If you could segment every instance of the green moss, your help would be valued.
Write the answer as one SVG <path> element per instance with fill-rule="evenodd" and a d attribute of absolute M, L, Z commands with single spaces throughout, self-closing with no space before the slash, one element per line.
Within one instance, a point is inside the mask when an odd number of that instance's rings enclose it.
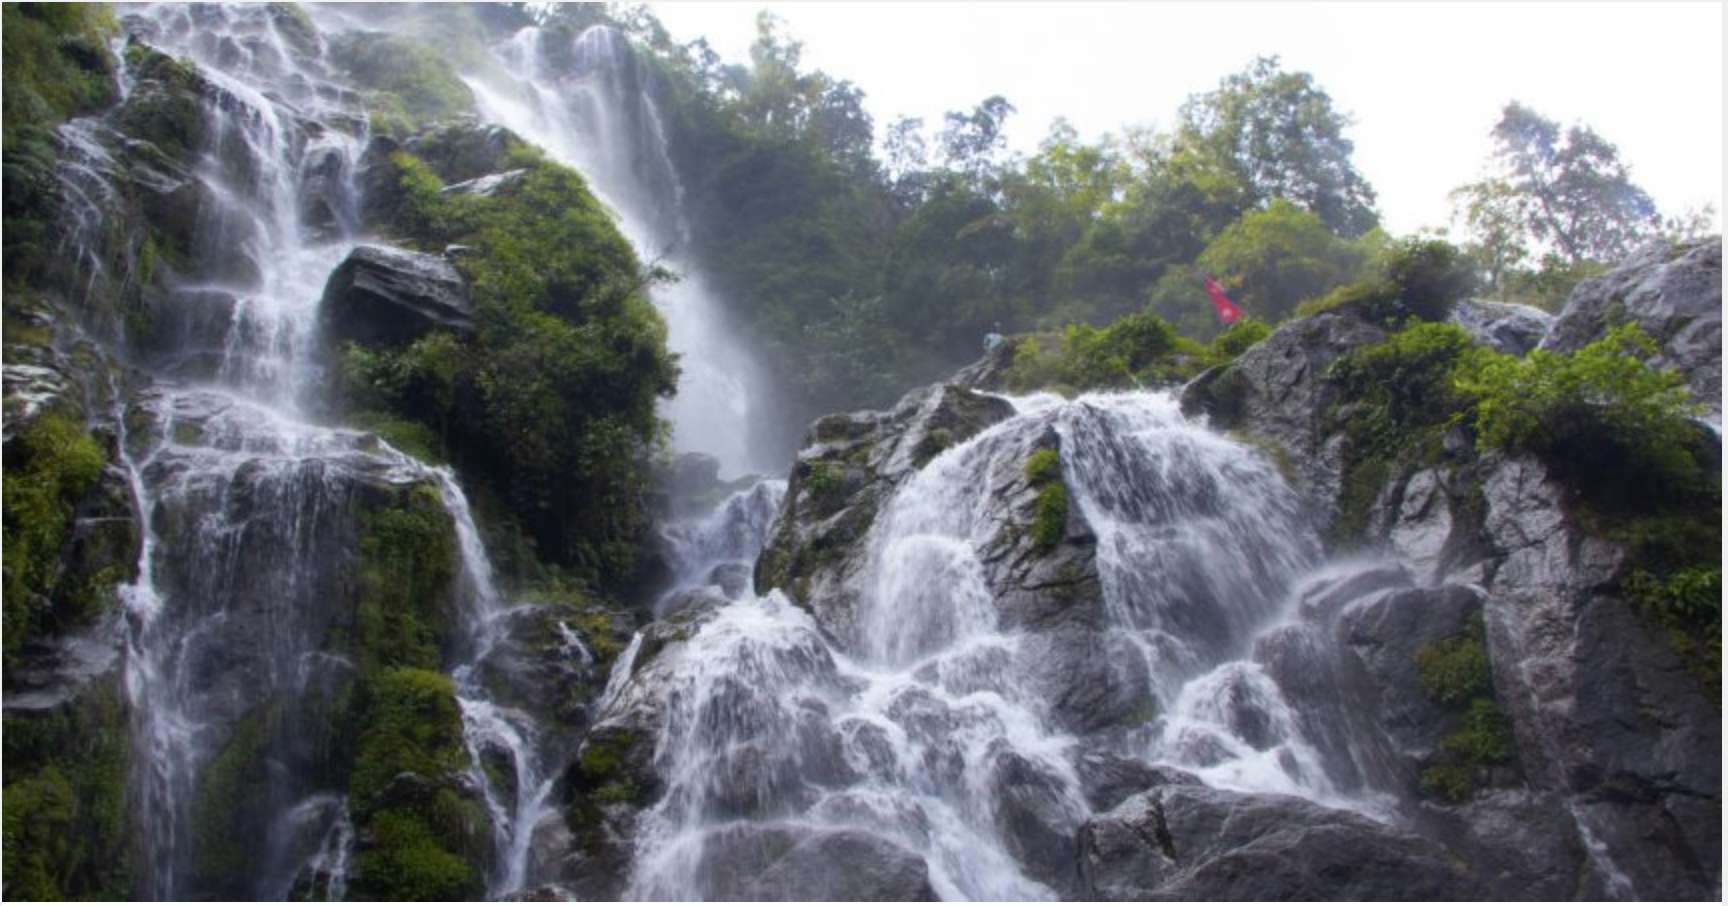
<path fill-rule="evenodd" d="M 50 712 L 9 712 L 4 719 L 5 778 L 3 827 L 4 895 L 7 900 L 124 899 L 131 897 L 127 815 L 128 722 L 121 694 L 115 685 L 105 683 L 89 688 L 74 702 Z"/>
<path fill-rule="evenodd" d="M 1052 483 L 1041 489 L 1036 500 L 1034 521 L 1031 528 L 1031 536 L 1035 544 L 1042 549 L 1052 548 L 1065 537 L 1069 502 L 1066 487 L 1060 483 Z"/>
<path fill-rule="evenodd" d="M 1024 478 L 1031 485 L 1040 486 L 1048 482 L 1060 480 L 1062 476 L 1059 452 L 1054 449 L 1043 449 L 1035 452 L 1027 459 L 1023 467 Z"/>
<path fill-rule="evenodd" d="M 473 900 L 483 893 L 483 880 L 474 866 L 486 840 L 484 809 L 460 790 L 468 761 L 453 680 L 441 674 L 416 668 L 394 667 L 382 670 L 363 684 L 358 705 L 360 732 L 348 787 L 360 843 L 351 895 L 361 899 L 420 900 Z"/>
<path fill-rule="evenodd" d="M 1263 453 L 1279 472 L 1286 483 L 1294 485 L 1299 477 L 1294 460 L 1284 445 L 1273 439 L 1249 432 L 1241 431 L 1230 431 L 1227 436 L 1239 443 L 1256 448 Z"/>
<path fill-rule="evenodd" d="M 1455 803 L 1470 799 L 1490 769 L 1511 764 L 1517 751 L 1510 724 L 1494 697 L 1491 670 L 1481 616 L 1473 616 L 1463 635 L 1426 643 L 1414 655 L 1420 685 L 1427 696 L 1450 711 L 1458 727 L 1440 741 L 1440 751 L 1423 770 L 1420 779 L 1424 792 Z"/>
<path fill-rule="evenodd" d="M 78 625 L 90 620 L 93 601 L 55 596 L 61 572 L 60 557 L 77 505 L 96 485 L 107 458 L 95 439 L 70 417 L 54 411 L 38 416 L 8 444 L 4 465 L 4 612 L 5 656 L 8 667 L 24 643 L 37 632 Z"/>
<path fill-rule="evenodd" d="M 436 432 L 421 423 L 380 412 L 360 412 L 350 414 L 346 420 L 350 427 L 377 435 L 392 447 L 423 462 L 435 464 L 443 462 L 445 458 L 441 454 L 442 444 Z"/>
<path fill-rule="evenodd" d="M 1419 683 L 1427 696 L 1438 703 L 1451 707 L 1461 707 L 1478 698 L 1493 695 L 1491 671 L 1485 641 L 1485 628 L 1479 616 L 1473 620 L 1465 634 L 1424 644 L 1414 654 Z"/>
<path fill-rule="evenodd" d="M 815 462 L 810 464 L 803 478 L 802 486 L 808 493 L 811 499 L 818 503 L 828 502 L 838 495 L 844 485 L 844 471 L 837 465 L 825 462 Z"/>
<path fill-rule="evenodd" d="M 953 435 L 951 431 L 945 428 L 935 428 L 927 432 L 913 451 L 913 461 L 915 466 L 921 467 L 953 445 Z"/>
<path fill-rule="evenodd" d="M 256 856 L 251 847 L 250 826 L 263 802 L 268 780 L 267 766 L 261 756 L 270 735 L 264 708 L 250 713 L 238 723 L 225 746 L 203 771 L 193 812 L 193 833 L 198 860 L 196 871 L 200 884 L 207 889 L 222 889 L 234 886 L 235 879 L 243 877 Z"/>
<path fill-rule="evenodd" d="M 424 482 L 399 493 L 390 504 L 371 507 L 362 512 L 359 568 L 360 592 L 353 644 L 355 658 L 363 673 L 390 666 L 435 667 L 439 662 L 451 608 L 450 592 L 458 571 L 458 553 L 454 527 L 437 487 Z"/>
<path fill-rule="evenodd" d="M 10 151 L 26 128 L 47 129 L 74 115 L 91 112 L 111 102 L 118 91 L 106 42 L 119 28 L 112 11 L 102 4 L 42 4 L 6 3 L 4 7 L 0 40 L 3 44 L 4 73 L 4 143 Z"/>

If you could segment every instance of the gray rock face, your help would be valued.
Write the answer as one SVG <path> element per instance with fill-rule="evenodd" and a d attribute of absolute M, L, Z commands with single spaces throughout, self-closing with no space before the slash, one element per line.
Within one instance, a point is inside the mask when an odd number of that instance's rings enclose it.
<path fill-rule="evenodd" d="M 333 341 L 353 341 L 368 344 L 403 344 L 437 329 L 466 333 L 473 331 L 473 311 L 466 284 L 454 267 L 444 258 L 389 247 L 360 246 L 333 272 L 325 289 L 322 314 Z"/>
<path fill-rule="evenodd" d="M 1625 564 L 1621 546 L 1586 535 L 1563 510 L 1564 493 L 1535 459 L 1513 458 L 1499 463 L 1486 480 L 1486 532 L 1503 557 L 1488 587 L 1486 619 L 1496 687 L 1513 724 L 1523 765 L 1533 788 L 1561 798 L 1593 852 L 1592 866 L 1608 895 L 1691 899 L 1716 897 L 1720 864 L 1720 712 L 1705 699 L 1663 639 L 1626 602 L 1608 590 Z"/>
<path fill-rule="evenodd" d="M 1089 820 L 1080 830 L 1079 856 L 1083 898 L 1110 900 L 1436 900 L 1476 898 L 1477 888 L 1448 852 L 1430 841 L 1350 812 L 1329 809 L 1295 797 L 1237 793 L 1191 785 L 1163 786 L 1130 798 L 1110 812 Z"/>
<path fill-rule="evenodd" d="M 1538 346 L 1547 335 L 1555 320 L 1554 315 L 1532 306 L 1477 299 L 1468 299 L 1457 302 L 1448 319 L 1464 328 L 1474 339 L 1502 353 L 1521 356 Z"/>
<path fill-rule="evenodd" d="M 1296 488 L 1305 494 L 1324 525 L 1336 518 L 1342 466 L 1342 435 L 1334 431 L 1327 418 L 1328 409 L 1339 401 L 1336 389 L 1325 379 L 1326 369 L 1338 357 L 1357 348 L 1385 340 L 1385 331 L 1346 312 L 1334 311 L 1288 323 L 1229 365 L 1203 374 L 1183 389 L 1183 410 L 1190 414 L 1204 413 L 1219 430 L 1235 431 L 1279 445 L 1296 464 Z"/>
<path fill-rule="evenodd" d="M 707 898 L 718 900 L 902 901 L 936 901 L 923 858 L 885 839 L 855 830 L 813 831 L 805 828 L 741 827 L 711 833 L 705 843 L 701 871 L 707 882 Z"/>
<path fill-rule="evenodd" d="M 1647 246 L 1610 273 L 1583 281 L 1575 288 L 1541 348 L 1561 352 L 1571 352 L 1601 337 L 1608 329 L 1628 320 L 1635 321 L 1661 346 L 1661 352 L 1649 364 L 1680 369 L 1685 375 L 1696 399 L 1707 406 L 1715 423 L 1721 424 L 1721 390 L 1722 244 L 1719 236 L 1675 246 L 1657 242 Z"/>

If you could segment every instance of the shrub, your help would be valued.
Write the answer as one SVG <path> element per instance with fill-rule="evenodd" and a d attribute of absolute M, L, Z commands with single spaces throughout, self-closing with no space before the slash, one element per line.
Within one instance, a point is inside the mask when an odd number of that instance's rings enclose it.
<path fill-rule="evenodd" d="M 1425 791 L 1448 801 L 1458 802 L 1470 799 L 1484 770 L 1510 763 L 1517 751 L 1509 722 L 1495 699 L 1482 618 L 1478 615 L 1472 617 L 1463 634 L 1421 645 L 1414 656 L 1420 686 L 1430 699 L 1445 707 L 1457 719 L 1457 728 L 1441 740 L 1439 752 L 1419 778 Z"/>
<path fill-rule="evenodd" d="M 1060 543 L 1065 535 L 1069 503 L 1068 491 L 1063 483 L 1059 451 L 1052 449 L 1042 449 L 1032 454 L 1023 466 L 1023 473 L 1028 485 L 1038 490 L 1033 509 L 1033 521 L 1029 532 L 1036 548 L 1046 550 Z"/>
<path fill-rule="evenodd" d="M 1445 423 L 1468 403 L 1453 387 L 1453 372 L 1476 345 L 1463 329 L 1450 323 L 1414 323 L 1380 343 L 1357 349 L 1339 358 L 1330 368 L 1329 375 L 1350 401 L 1371 404 L 1380 420 L 1379 429 L 1396 435 L 1418 427 Z M 1397 437 L 1385 437 L 1381 442 L 1397 442 Z"/>
<path fill-rule="evenodd" d="M 349 32 L 337 36 L 329 42 L 329 56 L 355 84 L 372 92 L 369 98 L 375 130 L 387 134 L 401 134 L 416 125 L 473 111 L 474 95 L 442 55 L 430 47 L 403 36 L 382 32 Z"/>
<path fill-rule="evenodd" d="M 1336 288 L 1324 295 L 1296 306 L 1297 316 L 1309 316 L 1332 310 L 1348 310 L 1369 321 L 1388 326 L 1401 324 L 1411 319 L 1434 322 L 1445 321 L 1456 302 L 1468 296 L 1477 285 L 1474 270 L 1463 254 L 1445 241 L 1412 238 L 1394 242 L 1380 254 L 1371 276 Z"/>
<path fill-rule="evenodd" d="M 648 520 L 642 503 L 649 480 L 646 462 L 666 437 L 656 401 L 676 388 L 677 368 L 665 345 L 666 327 L 644 292 L 660 273 L 644 267 L 580 175 L 519 144 L 507 151 L 505 165 L 527 171 L 521 180 L 489 196 L 444 194 L 442 178 L 427 163 L 403 151 L 391 156 L 401 194 L 386 213 L 387 225 L 429 251 L 457 242 L 472 249 L 456 262 L 472 289 L 478 330 L 470 339 L 437 332 L 398 348 L 352 348 L 344 361 L 351 407 L 425 425 L 437 432 L 442 453 L 492 491 L 520 520 L 542 558 L 598 583 L 625 580 L 635 568 Z"/>
<path fill-rule="evenodd" d="M 1024 338 L 1016 345 L 1014 359 L 1007 376 L 1008 386 L 1019 391 L 1063 385 L 1083 390 L 1104 387 L 1131 387 L 1150 381 L 1165 381 L 1191 376 L 1204 349 L 1178 335 L 1168 322 L 1149 311 L 1128 315 L 1101 329 L 1083 324 L 1070 324 L 1058 335 Z"/>
<path fill-rule="evenodd" d="M 1228 364 L 1273 333 L 1271 326 L 1264 322 L 1250 317 L 1245 317 L 1230 326 L 1212 340 L 1207 349 L 1206 362 L 1209 366 Z"/>
<path fill-rule="evenodd" d="M 1526 450 L 1538 455 L 1581 488 L 1622 503 L 1636 503 L 1648 494 L 1672 493 L 1699 469 L 1690 447 L 1697 430 L 1688 420 L 1696 411 L 1682 375 L 1674 371 L 1657 371 L 1641 360 L 1656 353 L 1655 343 L 1634 323 L 1612 328 L 1604 337 L 1569 355 L 1536 349 L 1522 359 L 1478 349 L 1469 365 L 1459 370 L 1455 386 L 1474 400 L 1479 441 L 1488 447 Z"/>

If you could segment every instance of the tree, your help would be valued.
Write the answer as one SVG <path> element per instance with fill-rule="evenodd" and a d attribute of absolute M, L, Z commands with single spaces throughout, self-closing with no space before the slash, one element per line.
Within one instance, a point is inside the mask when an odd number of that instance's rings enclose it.
<path fill-rule="evenodd" d="M 1496 156 L 1504 171 L 1501 179 L 1509 198 L 1527 235 L 1549 244 L 1574 264 L 1589 260 L 1610 260 L 1626 256 L 1638 242 L 1650 237 L 1659 224 L 1655 204 L 1645 192 L 1631 182 L 1628 168 L 1619 158 L 1617 148 L 1585 125 L 1574 125 L 1563 133 L 1557 123 L 1514 101 L 1504 108 L 1501 119 L 1491 133 L 1497 144 Z M 1478 193 L 1468 193 L 1470 198 L 1485 197 Z"/>
<path fill-rule="evenodd" d="M 1279 197 L 1290 199 L 1320 217 L 1328 228 L 1345 237 L 1359 236 L 1376 225 L 1375 193 L 1350 160 L 1354 145 L 1342 135 L 1350 119 L 1334 109 L 1329 95 L 1318 87 L 1310 74 L 1283 72 L 1277 56 L 1258 58 L 1241 72 L 1225 78 L 1216 91 L 1190 98 L 1182 107 L 1178 142 L 1192 143 L 1209 156 L 1232 165 L 1259 205 Z"/>
<path fill-rule="evenodd" d="M 1199 257 L 1198 266 L 1217 275 L 1247 312 L 1265 321 L 1274 322 L 1289 314 L 1298 302 L 1318 296 L 1354 277 L 1363 265 L 1363 254 L 1358 245 L 1333 235 L 1317 215 L 1281 198 L 1262 210 L 1250 212 L 1219 234 Z"/>
<path fill-rule="evenodd" d="M 1454 208 L 1454 221 L 1462 220 L 1470 240 L 1466 251 L 1485 275 L 1487 287 L 1496 292 L 1502 291 L 1507 276 L 1529 256 L 1529 250 L 1517 191 L 1505 179 L 1486 178 L 1455 189 L 1450 195 Z"/>
<path fill-rule="evenodd" d="M 969 114 L 953 111 L 946 113 L 944 127 L 938 139 L 944 165 L 979 180 L 998 168 L 1000 155 L 1007 145 L 1003 125 L 1008 115 L 1017 109 L 999 94 L 981 101 Z"/>

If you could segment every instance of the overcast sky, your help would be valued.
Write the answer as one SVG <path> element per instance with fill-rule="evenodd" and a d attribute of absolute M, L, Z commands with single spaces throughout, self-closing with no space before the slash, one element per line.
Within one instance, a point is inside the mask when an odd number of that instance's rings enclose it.
<path fill-rule="evenodd" d="M 1188 94 L 1210 89 L 1259 54 L 1279 54 L 1286 68 L 1311 72 L 1339 109 L 1354 117 L 1355 161 L 1377 191 L 1383 222 L 1396 233 L 1447 222 L 1447 191 L 1477 176 L 1492 149 L 1488 134 L 1505 102 L 1515 99 L 1564 124 L 1582 120 L 1618 146 L 1638 182 L 1667 214 L 1708 202 L 1722 208 L 1723 136 L 1722 4 L 1715 2 L 1669 3 L 776 3 L 654 3 L 658 15 L 679 41 L 704 35 L 728 61 L 746 61 L 757 9 L 772 8 L 804 44 L 804 65 L 859 84 L 880 130 L 894 117 L 906 113 L 939 125 L 943 111 L 968 108 L 991 94 L 1003 94 L 1019 111 L 1010 119 L 1009 138 L 1015 150 L 1032 151 L 1056 116 L 1066 116 L 1088 140 L 1131 124 L 1168 125 Z"/>

